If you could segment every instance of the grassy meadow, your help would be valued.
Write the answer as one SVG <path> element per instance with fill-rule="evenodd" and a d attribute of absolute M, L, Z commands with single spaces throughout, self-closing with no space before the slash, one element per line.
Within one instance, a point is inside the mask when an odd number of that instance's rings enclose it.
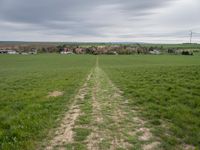
<path fill-rule="evenodd" d="M 71 98 L 82 84 L 91 68 L 95 63 L 95 57 L 89 56 L 64 56 L 52 54 L 53 55 L 39 55 L 35 56 L 31 55 L 27 56 L 17 55 L 0 55 L 0 149 L 10 150 L 11 149 L 35 149 L 39 144 L 47 135 L 50 129 L 56 126 L 60 117 L 68 108 L 67 106 L 72 102 Z M 62 91 L 64 95 L 57 97 L 48 97 L 48 93 L 54 91 Z"/>
<path fill-rule="evenodd" d="M 200 57 L 198 56 L 191 57 L 181 56 L 150 56 L 104 56 L 100 57 L 100 65 L 121 91 L 125 92 L 122 95 L 128 99 L 132 108 L 137 109 L 142 117 L 148 120 L 150 126 L 153 126 L 155 130 L 152 132 L 161 139 L 163 149 L 175 149 L 176 145 L 183 144 L 190 144 L 200 148 L 200 76 Z"/>
<path fill-rule="evenodd" d="M 87 149 L 85 144 L 88 138 L 93 131 L 93 126 L 98 127 L 104 132 L 110 131 L 100 145 L 104 149 L 109 149 L 109 142 L 112 143 L 112 136 L 122 136 L 125 140 L 127 136 L 123 136 L 116 129 L 120 129 L 124 126 L 131 130 L 132 124 L 131 120 L 133 112 L 127 113 L 128 115 L 120 118 L 115 109 L 120 108 L 121 104 L 121 100 L 127 101 L 129 106 L 124 108 L 129 108 L 139 112 L 139 117 L 148 122 L 148 126 L 152 132 L 160 141 L 162 149 L 176 149 L 180 145 L 193 145 L 198 149 L 200 145 L 200 55 L 190 56 L 158 55 L 160 56 L 144 55 L 103 56 L 77 55 L 41 54 L 39 55 L 0 55 L 0 149 L 6 150 L 15 149 L 36 149 L 43 144 L 42 141 L 48 137 L 49 131 L 57 127 L 65 112 L 68 112 L 70 104 L 74 101 L 73 97 L 86 80 L 89 73 L 93 70 L 90 81 L 88 81 L 87 90 L 82 90 L 85 92 L 84 101 L 77 101 L 77 104 L 80 108 L 81 114 L 75 122 L 75 127 L 72 129 L 75 134 L 74 139 L 74 143 L 66 145 L 66 149 L 73 149 L 73 145 L 78 149 Z M 135 137 L 129 137 L 128 142 L 134 146 L 139 142 Z M 56 97 L 49 96 L 49 92 L 60 91 L 63 95 Z M 122 92 L 122 98 L 115 93 L 115 86 Z M 95 122 L 94 118 L 99 118 L 102 123 Z M 110 112 L 114 112 L 116 118 L 113 119 Z M 92 106 L 96 99 L 96 107 Z M 116 102 L 114 96 L 117 95 Z M 110 84 L 111 80 L 114 84 Z M 96 116 L 92 113 L 96 112 Z M 125 133 L 127 128 L 124 128 Z M 118 125 L 118 121 L 121 121 Z"/>

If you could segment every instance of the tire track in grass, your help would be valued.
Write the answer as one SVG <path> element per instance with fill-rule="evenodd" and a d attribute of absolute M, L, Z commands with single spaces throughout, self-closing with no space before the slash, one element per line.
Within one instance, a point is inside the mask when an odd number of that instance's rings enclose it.
<path fill-rule="evenodd" d="M 113 149 L 122 148 L 126 149 L 131 146 L 130 145 L 129 143 L 125 141 L 121 134 L 122 133 L 119 124 L 119 120 L 120 120 L 122 116 L 122 112 L 117 108 L 117 104 L 114 100 L 118 95 L 114 89 L 113 88 L 104 72 L 97 66 L 94 71 L 94 78 L 92 79 L 93 85 L 93 99 L 93 120 L 90 127 L 92 131 L 91 135 L 88 137 L 87 142 L 87 147 L 89 150 L 102 149 Z"/>
<path fill-rule="evenodd" d="M 93 121 L 90 126 L 92 128 L 92 132 L 90 136 L 88 137 L 87 142 L 87 149 L 90 150 L 94 150 L 99 149 L 99 141 L 102 141 L 103 137 L 102 133 L 101 132 L 98 127 L 98 125 L 102 124 L 103 123 L 103 119 L 101 111 L 101 107 L 100 105 L 101 105 L 97 99 L 97 95 L 99 86 L 99 82 L 96 81 L 98 81 L 97 78 L 96 69 L 98 68 L 95 68 L 94 71 L 94 75 L 92 80 L 91 80 L 93 84 L 92 85 L 92 101 L 93 115 L 92 113 L 93 117 Z"/>
<path fill-rule="evenodd" d="M 159 140 L 155 138 L 148 127 L 146 127 L 146 122 L 141 119 L 138 114 L 137 110 L 132 110 L 128 105 L 128 100 L 125 100 L 123 96 L 121 91 L 117 88 L 114 85 L 102 69 L 98 65 L 98 61 L 95 70 L 94 68 L 93 78 L 91 79 L 93 92 L 92 93 L 93 117 L 92 122 L 89 127 L 93 131 L 87 139 L 87 149 L 91 150 L 106 149 L 114 150 L 119 149 L 136 149 L 153 150 L 158 148 L 160 144 Z"/>
<path fill-rule="evenodd" d="M 97 58 L 96 67 L 92 71 L 88 77 L 85 83 L 81 88 L 75 98 L 74 102 L 65 116 L 60 126 L 56 131 L 55 137 L 51 140 L 49 145 L 44 149 L 49 150 L 56 148 L 57 149 L 78 149 L 85 150 L 83 149 L 93 150 L 110 149 L 108 150 L 127 149 L 134 149 L 153 150 L 158 148 L 160 144 L 159 140 L 155 138 L 151 132 L 150 128 L 145 125 L 149 123 L 147 123 L 139 117 L 137 110 L 133 110 L 129 105 L 129 101 L 124 98 L 121 91 L 116 87 L 108 77 L 104 71 L 99 67 L 98 62 L 98 56 Z"/>
<path fill-rule="evenodd" d="M 75 150 L 79 150 L 79 149 L 83 150 L 86 149 L 86 144 L 87 146 L 86 140 L 89 135 L 90 135 L 91 131 L 91 129 L 89 128 L 92 118 L 92 99 L 91 92 L 92 94 L 91 85 L 91 80 L 92 79 L 88 80 L 88 89 L 83 101 L 79 101 L 80 111 L 81 109 L 81 113 L 80 115 L 75 122 L 75 124 L 73 128 L 74 134 L 74 139 L 73 143 L 66 145 L 66 149 Z M 91 79 L 93 76 L 93 72 L 92 70 Z"/>
<path fill-rule="evenodd" d="M 47 145 L 45 148 L 45 150 L 52 150 L 56 148 L 59 149 L 65 149 L 65 145 L 74 141 L 74 137 L 73 128 L 75 124 L 75 122 L 80 115 L 81 113 L 80 107 L 78 103 L 79 101 L 83 101 L 86 94 L 88 90 L 88 81 L 89 81 L 91 77 L 91 72 L 87 77 L 86 81 L 83 86 L 82 86 L 78 92 L 79 93 L 75 96 L 74 101 L 71 106 L 69 110 L 64 116 L 64 117 L 61 122 L 60 126 L 56 129 L 55 134 L 53 138 Z"/>

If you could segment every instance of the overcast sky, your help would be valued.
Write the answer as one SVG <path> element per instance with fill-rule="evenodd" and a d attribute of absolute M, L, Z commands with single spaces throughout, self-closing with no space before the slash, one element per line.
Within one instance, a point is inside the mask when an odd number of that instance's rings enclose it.
<path fill-rule="evenodd" d="M 172 43 L 189 42 L 189 33 L 192 29 L 194 33 L 193 42 L 197 42 L 200 43 L 200 0 L 0 0 L 0 40 L 7 41 L 58 41 L 81 42 L 142 42 L 165 43 Z"/>

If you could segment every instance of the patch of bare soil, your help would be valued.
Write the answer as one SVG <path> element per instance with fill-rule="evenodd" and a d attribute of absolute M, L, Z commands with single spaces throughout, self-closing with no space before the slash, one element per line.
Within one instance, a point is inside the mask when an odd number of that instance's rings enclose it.
<path fill-rule="evenodd" d="M 140 127 L 138 131 L 143 133 L 141 134 L 143 135 L 139 136 L 139 140 L 143 141 L 147 141 L 151 139 L 152 137 L 152 135 L 149 129 L 147 128 L 142 127 L 141 129 Z"/>
<path fill-rule="evenodd" d="M 138 128 L 134 129 L 137 131 L 128 131 L 129 135 L 134 136 L 136 136 L 136 133 L 140 133 L 141 134 L 138 138 L 139 141 L 148 142 L 146 141 L 151 141 L 153 137 L 153 135 L 150 130 L 149 128 L 145 127 L 146 122 L 140 118 L 137 114 L 138 112 L 135 110 L 131 110 L 134 115 L 132 118 L 134 121 L 136 125 L 137 123 Z M 119 108 L 122 107 L 126 107 L 128 104 L 129 103 L 128 100 L 124 100 L 124 103 L 123 101 L 121 106 L 119 103 L 118 109 L 115 109 L 115 114 L 113 119 L 117 122 L 120 123 L 119 119 L 120 120 L 123 120 L 123 118 L 126 118 L 126 112 L 123 111 L 123 108 Z M 150 143 L 141 145 L 143 150 L 153 150 L 157 148 L 160 144 L 160 142 L 155 140 L 154 140 Z M 113 94 L 113 98 L 116 99 L 123 99 L 122 95 L 123 93 L 113 84 L 111 80 L 109 80 L 109 84 L 115 89 L 115 92 Z M 116 143 L 120 143 L 121 146 L 121 147 L 126 149 L 130 147 L 130 144 L 125 142 L 126 141 L 123 141 L 119 142 L 119 141 Z M 131 123 L 130 125 L 126 125 L 131 127 Z M 120 128 L 123 129 L 123 127 Z M 127 124 L 129 124 L 128 122 Z"/>
<path fill-rule="evenodd" d="M 65 93 L 61 91 L 52 91 L 54 92 L 49 92 L 47 97 L 49 98 L 50 97 L 58 97 L 63 95 Z"/>
<path fill-rule="evenodd" d="M 195 150 L 195 147 L 191 145 L 185 144 L 184 144 L 182 148 L 184 150 Z"/>
<path fill-rule="evenodd" d="M 99 150 L 99 142 L 103 141 L 102 140 L 100 133 L 98 133 L 98 129 L 94 129 L 93 127 L 93 131 L 90 135 L 87 140 L 87 149 L 90 150 Z"/>
<path fill-rule="evenodd" d="M 160 143 L 157 139 L 156 141 L 156 139 L 151 132 L 149 128 L 145 127 L 146 126 L 144 125 L 148 123 L 137 116 L 134 116 L 133 119 L 135 123 L 136 123 L 138 127 L 136 129 L 135 134 L 140 133 L 140 137 L 139 135 L 138 140 L 144 142 L 148 142 L 148 144 L 145 144 L 145 143 L 141 145 L 143 150 L 153 150 L 159 147 Z M 134 110 L 131 111 L 135 114 L 136 114 L 138 113 Z"/>
<path fill-rule="evenodd" d="M 64 116 L 64 117 L 61 122 L 60 126 L 56 129 L 55 134 L 53 138 L 48 144 L 45 148 L 45 150 L 51 150 L 55 148 L 56 147 L 60 147 L 60 150 L 66 144 L 73 142 L 73 130 L 72 130 L 75 124 L 75 122 L 78 117 L 81 113 L 79 106 L 77 103 L 78 100 L 84 100 L 84 97 L 87 92 L 87 83 L 90 78 L 91 75 L 89 74 L 85 83 L 81 88 L 78 93 L 75 97 L 74 99 L 75 99 L 69 110 Z"/>
<path fill-rule="evenodd" d="M 95 118 L 97 123 L 99 123 L 103 122 L 103 117 L 102 117 L 100 104 L 97 99 L 97 91 L 98 93 L 97 88 L 99 87 L 99 83 L 97 82 L 95 87 L 93 89 L 92 100 L 93 104 L 92 102 L 93 110 L 93 114 L 95 117 L 93 118 Z"/>
<path fill-rule="evenodd" d="M 143 146 L 143 150 L 154 150 L 158 147 L 160 143 L 158 142 L 152 142 L 152 143 L 144 145 Z"/>
<path fill-rule="evenodd" d="M 144 142 L 148 142 L 148 144 L 145 144 L 145 143 L 141 145 L 142 149 L 145 150 L 153 150 L 158 148 L 160 144 L 161 143 L 157 140 L 156 139 L 151 132 L 150 129 L 144 126 L 145 125 L 145 121 L 142 120 L 137 117 L 135 118 L 138 118 L 134 120 L 138 123 L 138 126 L 141 126 L 137 129 L 136 133 L 140 133 L 141 134 L 138 138 L 138 140 Z"/>
<path fill-rule="evenodd" d="M 123 140 L 125 139 L 120 139 L 117 137 L 112 141 L 110 149 L 111 150 L 122 149 L 120 148 L 124 149 L 128 149 L 132 146 L 127 142 Z"/>
<path fill-rule="evenodd" d="M 50 150 L 54 148 L 56 146 L 61 146 L 67 143 L 69 143 L 73 141 L 73 133 L 72 129 L 74 125 L 75 121 L 79 115 L 80 113 L 80 109 L 77 107 L 72 107 L 70 111 L 67 113 L 63 119 L 61 124 L 59 128 L 56 130 L 55 135 L 55 136 L 48 146 L 47 145 L 46 150 Z"/>
<path fill-rule="evenodd" d="M 118 149 L 116 148 L 128 149 L 131 147 L 131 143 L 130 145 L 129 143 L 125 141 L 125 136 L 124 138 L 123 132 L 125 132 L 125 125 L 122 125 L 124 121 L 124 120 L 126 117 L 126 112 L 123 111 L 119 102 L 116 102 L 115 107 L 112 118 L 115 123 L 117 127 L 117 138 L 116 136 L 112 142 L 111 147 L 110 149 L 113 150 Z M 114 90 L 114 92 L 113 92 L 111 97 L 113 98 L 113 103 L 118 100 L 122 99 L 123 97 L 121 95 L 121 91 L 117 88 L 115 87 L 113 83 L 109 80 L 109 82 L 108 82 L 110 85 Z"/>

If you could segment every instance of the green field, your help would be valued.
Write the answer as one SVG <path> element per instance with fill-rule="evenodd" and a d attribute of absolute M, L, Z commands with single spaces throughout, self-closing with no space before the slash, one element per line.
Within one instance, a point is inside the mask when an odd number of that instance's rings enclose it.
<path fill-rule="evenodd" d="M 0 149 L 6 150 L 15 149 L 36 149 L 42 146 L 45 150 L 48 145 L 51 147 L 61 146 L 67 149 L 87 149 L 91 148 L 108 149 L 143 149 L 147 148 L 154 149 L 173 149 L 200 148 L 200 56 L 177 56 L 167 55 L 153 56 L 149 55 L 107 56 L 74 55 L 68 56 L 53 54 L 43 54 L 41 55 L 0 55 Z M 60 144 L 58 138 L 64 138 L 56 134 L 50 133 L 61 130 L 57 129 L 65 116 L 67 118 L 63 124 L 67 126 L 71 124 L 69 132 L 73 133 L 72 139 L 69 140 L 65 137 L 63 146 Z M 49 96 L 49 92 L 58 91 L 63 92 L 63 95 L 56 97 Z"/>
<path fill-rule="evenodd" d="M 188 143 L 196 146 L 200 145 L 200 77 L 200 57 L 163 56 L 137 56 L 133 57 L 125 56 L 124 57 L 118 58 L 102 57 L 101 60 L 102 66 L 118 87 L 124 92 L 124 96 L 128 98 L 132 107 L 136 107 L 143 117 L 149 120 L 149 122 L 155 129 L 154 133 L 163 140 L 163 146 L 167 148 L 172 147 L 182 142 Z M 162 134 L 166 132 L 169 134 Z"/>
<path fill-rule="evenodd" d="M 170 149 L 181 143 L 188 143 L 196 146 L 200 146 L 200 57 L 198 56 L 193 57 L 175 56 L 130 56 L 112 57 L 103 56 L 100 61 L 102 67 L 117 86 L 124 92 L 124 97 L 130 100 L 130 105 L 135 108 L 140 112 L 141 116 L 148 120 L 151 125 L 154 129 L 154 133 L 162 139 L 164 148 Z"/>
<path fill-rule="evenodd" d="M 27 56 L 22 56 L 18 55 L 14 56 L 6 55 L 0 55 L 0 126 L 0 149 L 34 149 L 47 134 L 50 128 L 54 127 L 58 121 L 57 119 L 63 112 L 68 110 L 67 106 L 71 103 L 71 98 L 75 93 L 77 89 L 83 82 L 91 68 L 95 63 L 95 58 L 90 56 L 71 56 L 49 55 Z M 48 93 L 54 91 L 63 91 L 64 95 L 56 98 L 52 97 L 48 98 Z"/>

